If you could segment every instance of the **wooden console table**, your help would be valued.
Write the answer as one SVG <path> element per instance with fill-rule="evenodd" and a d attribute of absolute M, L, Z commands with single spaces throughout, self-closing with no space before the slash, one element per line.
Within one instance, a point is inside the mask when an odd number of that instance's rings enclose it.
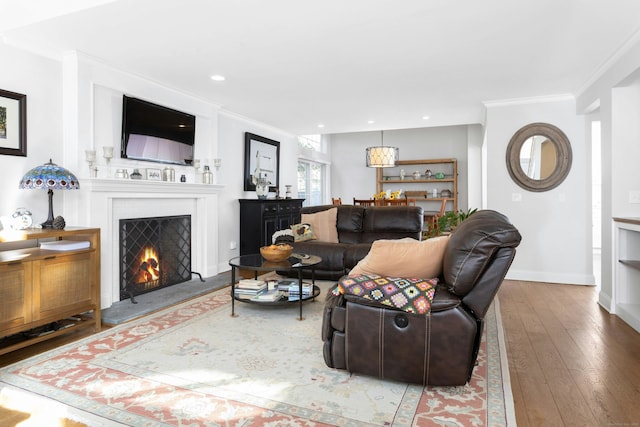
<path fill-rule="evenodd" d="M 0 326 L 0 355 L 71 331 L 79 327 L 93 326 L 96 333 L 101 327 L 100 300 L 100 229 L 96 228 L 69 228 L 64 230 L 46 229 L 10 230 L 0 230 Z M 89 243 L 89 248 L 60 251 L 40 248 L 40 243 L 58 240 L 84 241 Z"/>

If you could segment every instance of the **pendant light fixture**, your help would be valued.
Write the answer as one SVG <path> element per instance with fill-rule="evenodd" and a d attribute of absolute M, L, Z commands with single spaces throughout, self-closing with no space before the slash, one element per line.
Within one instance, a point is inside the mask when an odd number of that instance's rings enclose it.
<path fill-rule="evenodd" d="M 398 147 L 384 146 L 384 135 L 381 129 L 381 145 L 366 148 L 366 166 L 379 168 L 388 167 L 394 167 L 396 162 L 399 158 L 399 151 Z"/>

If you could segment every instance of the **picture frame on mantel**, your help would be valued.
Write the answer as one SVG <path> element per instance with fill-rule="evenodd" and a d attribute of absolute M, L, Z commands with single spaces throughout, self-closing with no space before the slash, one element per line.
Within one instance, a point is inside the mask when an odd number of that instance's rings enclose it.
<path fill-rule="evenodd" d="M 27 157 L 26 132 L 27 128 L 26 121 L 26 95 L 8 91 L 0 90 L 0 154 Z"/>
<path fill-rule="evenodd" d="M 261 174 L 265 175 L 270 184 L 269 191 L 275 192 L 279 187 L 279 160 L 280 142 L 257 135 L 249 132 L 245 132 L 245 156 L 244 179 L 244 191 L 255 191 L 256 187 L 253 181 L 254 174 L 259 165 Z"/>

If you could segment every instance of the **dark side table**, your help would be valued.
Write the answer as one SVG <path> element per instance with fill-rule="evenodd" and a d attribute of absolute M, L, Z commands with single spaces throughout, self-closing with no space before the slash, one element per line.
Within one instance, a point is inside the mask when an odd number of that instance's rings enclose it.
<path fill-rule="evenodd" d="M 304 320 L 302 313 L 302 305 L 303 301 L 316 298 L 320 293 L 320 289 L 315 284 L 315 266 L 321 262 L 322 258 L 314 255 L 310 255 L 306 258 L 300 259 L 292 257 L 284 261 L 278 262 L 274 262 L 266 260 L 259 254 L 250 254 L 233 258 L 229 260 L 229 264 L 232 268 L 231 289 L 232 311 L 231 315 L 235 317 L 235 300 L 266 305 L 287 305 L 299 303 L 299 320 Z M 293 301 L 284 300 L 271 302 L 265 301 L 246 300 L 236 297 L 235 293 L 236 281 L 236 269 L 250 270 L 254 272 L 254 278 L 258 277 L 259 273 L 274 271 L 297 271 L 298 275 L 299 293 L 300 299 Z M 313 291 L 308 297 L 303 297 L 302 292 L 303 283 L 302 276 L 303 269 L 311 269 Z"/>

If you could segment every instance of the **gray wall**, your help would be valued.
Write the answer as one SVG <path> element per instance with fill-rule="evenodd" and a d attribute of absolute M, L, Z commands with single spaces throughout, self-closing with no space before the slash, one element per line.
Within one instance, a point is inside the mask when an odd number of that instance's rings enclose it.
<path fill-rule="evenodd" d="M 456 158 L 458 162 L 458 190 L 459 194 L 458 207 L 464 210 L 468 209 L 468 149 L 469 127 L 465 125 L 455 126 L 393 130 L 384 131 L 384 145 L 395 146 L 399 147 L 399 156 L 401 160 L 437 159 L 442 158 Z M 330 197 L 341 197 L 344 203 L 350 203 L 354 197 L 361 199 L 371 198 L 376 190 L 376 170 L 365 166 L 365 151 L 368 146 L 380 145 L 381 139 L 380 131 L 336 134 L 329 135 L 329 141 L 331 148 L 331 192 Z M 410 174 L 414 170 L 409 168 L 406 174 Z"/>

